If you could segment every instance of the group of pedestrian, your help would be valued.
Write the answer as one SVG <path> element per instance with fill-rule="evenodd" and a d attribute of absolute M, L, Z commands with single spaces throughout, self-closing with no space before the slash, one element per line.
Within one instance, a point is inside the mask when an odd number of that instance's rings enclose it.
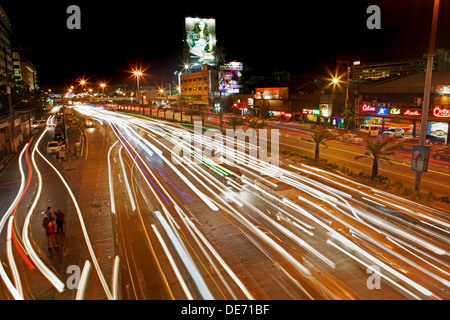
<path fill-rule="evenodd" d="M 55 241 L 55 234 L 60 234 L 58 233 L 64 234 L 63 227 L 65 222 L 64 220 L 65 214 L 59 209 L 53 214 L 51 207 L 47 207 L 45 214 L 46 215 L 43 220 L 43 225 L 47 238 L 48 248 L 51 249 L 51 241 L 54 248 L 58 248 Z"/>

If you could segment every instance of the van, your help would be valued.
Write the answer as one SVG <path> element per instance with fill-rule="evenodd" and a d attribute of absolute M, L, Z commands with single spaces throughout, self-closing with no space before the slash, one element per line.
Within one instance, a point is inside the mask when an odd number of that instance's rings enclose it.
<path fill-rule="evenodd" d="M 377 136 L 379 133 L 379 128 L 377 125 L 367 124 L 361 124 L 359 128 L 359 132 L 368 134 L 370 136 Z"/>
<path fill-rule="evenodd" d="M 36 120 L 38 121 L 34 121 L 32 127 L 36 128 L 39 127 L 45 127 L 47 122 L 46 120 Z"/>

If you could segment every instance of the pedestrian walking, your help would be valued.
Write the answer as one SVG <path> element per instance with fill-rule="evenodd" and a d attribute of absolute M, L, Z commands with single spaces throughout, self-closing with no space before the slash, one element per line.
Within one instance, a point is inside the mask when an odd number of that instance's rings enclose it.
<path fill-rule="evenodd" d="M 62 209 L 58 209 L 55 214 L 56 218 L 57 234 L 62 233 L 60 234 L 64 234 L 63 228 L 65 221 L 64 219 L 65 215 L 61 210 Z"/>
<path fill-rule="evenodd" d="M 47 217 L 45 217 L 43 221 L 43 227 L 44 227 L 47 238 L 48 247 L 49 251 L 51 248 L 51 244 L 50 242 L 52 241 L 54 249 L 59 247 L 56 245 L 54 233 L 54 225 L 51 220 Z"/>

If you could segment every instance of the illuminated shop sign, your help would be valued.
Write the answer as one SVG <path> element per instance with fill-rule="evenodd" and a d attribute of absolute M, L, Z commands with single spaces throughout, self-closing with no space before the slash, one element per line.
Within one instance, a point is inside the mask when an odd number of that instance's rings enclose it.
<path fill-rule="evenodd" d="M 421 114 L 422 113 L 418 110 L 408 110 L 410 109 L 406 110 L 403 114 L 409 116 L 420 116 Z"/>
<path fill-rule="evenodd" d="M 368 105 L 363 105 L 362 110 L 364 112 L 375 112 L 376 108 L 374 106 Z"/>
<path fill-rule="evenodd" d="M 401 113 L 401 109 L 396 107 L 394 107 L 390 110 L 390 114 L 395 115 L 399 115 Z"/>
<path fill-rule="evenodd" d="M 434 88 L 434 92 L 437 93 L 450 93 L 450 85 L 442 85 L 440 86 L 435 86 Z"/>
<path fill-rule="evenodd" d="M 320 115 L 321 113 L 319 109 L 313 109 L 312 112 L 313 115 Z"/>
<path fill-rule="evenodd" d="M 289 100 L 289 88 L 287 87 L 283 87 L 279 88 L 257 88 L 256 90 L 255 99 L 274 100 Z"/>
<path fill-rule="evenodd" d="M 319 108 L 323 117 L 330 117 L 331 115 L 331 106 L 328 105 L 330 104 L 321 104 L 320 103 Z"/>
<path fill-rule="evenodd" d="M 389 114 L 389 108 L 379 108 L 378 113 L 376 114 L 383 115 Z"/>
<path fill-rule="evenodd" d="M 443 118 L 450 118 L 450 109 L 437 106 L 438 107 L 435 107 L 433 111 L 433 115 L 436 117 Z"/>

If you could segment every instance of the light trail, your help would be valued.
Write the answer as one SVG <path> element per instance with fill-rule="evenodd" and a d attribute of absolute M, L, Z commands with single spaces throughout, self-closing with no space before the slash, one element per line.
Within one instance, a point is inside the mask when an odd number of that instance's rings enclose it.
<path fill-rule="evenodd" d="M 258 216 L 268 223 L 268 230 L 281 234 L 309 252 L 332 268 L 337 265 L 328 258 L 328 254 L 349 256 L 350 253 L 330 239 L 323 239 L 324 235 L 336 239 L 367 259 L 384 268 L 425 296 L 435 298 L 440 298 L 426 287 L 434 284 L 423 284 L 401 274 L 395 264 L 401 261 L 408 270 L 419 270 L 448 287 L 448 280 L 415 263 L 411 258 L 420 259 L 437 272 L 445 271 L 446 267 L 437 265 L 431 261 L 446 265 L 444 261 L 408 244 L 407 241 L 440 256 L 448 256 L 449 252 L 440 243 L 450 243 L 442 233 L 450 234 L 447 214 L 358 183 L 337 174 L 302 164 L 302 168 L 290 165 L 295 172 L 262 162 L 256 157 L 246 153 L 256 149 L 238 141 L 236 150 L 236 140 L 225 137 L 221 140 L 206 138 L 178 126 L 106 111 L 85 108 L 84 112 L 97 116 L 104 121 L 110 123 L 119 139 L 155 196 L 155 188 L 165 200 L 162 191 L 172 201 L 168 207 L 156 197 L 173 230 L 181 229 L 169 211 L 177 211 L 183 223 L 214 269 L 213 257 L 222 264 L 232 279 L 233 274 L 219 254 L 191 220 L 169 195 L 147 164 L 152 164 L 161 175 L 190 203 L 183 193 L 153 161 L 156 156 L 192 190 L 212 210 L 227 214 L 239 221 L 250 232 L 257 235 L 254 245 L 263 250 L 259 240 L 280 254 L 304 277 L 313 280 L 310 271 L 289 254 L 279 238 L 275 240 L 265 234 L 253 221 Z M 232 179 L 235 174 L 208 157 L 208 152 L 213 150 L 231 159 L 222 159 L 226 165 L 237 167 L 243 174 L 241 186 Z M 273 206 L 280 212 L 273 216 L 256 207 L 240 196 L 245 191 L 263 200 L 262 204 Z M 287 185 L 298 193 L 296 198 L 284 196 L 276 190 L 279 185 Z M 390 213 L 393 209 L 419 220 L 423 225 L 416 225 Z M 314 247 L 301 238 L 301 232 L 307 233 L 316 245 L 331 243 L 328 247 Z M 399 286 L 409 297 L 421 298 L 403 286 Z M 294 274 L 290 274 L 280 265 L 290 280 L 300 286 Z M 352 253 L 351 258 L 359 264 L 367 264 Z M 217 274 L 232 295 L 233 294 L 222 275 Z M 389 242 L 396 244 L 404 252 L 395 250 Z M 388 260 L 384 266 L 378 255 Z M 261 183 L 256 183 L 250 177 L 256 177 Z M 392 285 L 399 287 L 398 283 L 390 279 Z M 375 250 L 369 244 L 377 246 L 380 251 Z M 183 151 L 182 158 L 175 150 Z M 225 195 L 234 205 L 224 200 Z M 167 152 L 172 156 L 171 160 L 166 156 Z M 296 227 L 288 229 L 286 224 Z M 154 178 L 155 184 L 150 178 L 150 174 Z M 174 234 L 178 242 L 180 237 Z M 161 189 L 156 188 L 156 183 Z"/>
<path fill-rule="evenodd" d="M 115 202 L 114 195 L 114 191 L 112 175 L 111 156 L 112 149 L 114 148 L 119 141 L 117 141 L 110 147 L 107 158 L 108 160 L 108 168 L 109 182 L 110 198 L 110 202 L 111 212 L 114 214 L 116 214 Z"/>

